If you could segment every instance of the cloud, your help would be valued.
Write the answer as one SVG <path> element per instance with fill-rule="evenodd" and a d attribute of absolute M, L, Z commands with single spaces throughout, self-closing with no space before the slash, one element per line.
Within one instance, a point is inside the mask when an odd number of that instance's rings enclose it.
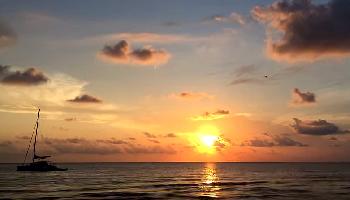
<path fill-rule="evenodd" d="M 276 146 L 297 146 L 302 147 L 309 146 L 307 145 L 302 143 L 294 140 L 286 136 L 276 136 L 275 138 L 274 136 L 275 143 L 276 141 Z"/>
<path fill-rule="evenodd" d="M 273 147 L 275 144 L 271 141 L 268 140 L 255 138 L 256 139 L 252 139 L 248 141 L 243 142 L 241 146 L 245 146 L 260 147 Z"/>
<path fill-rule="evenodd" d="M 238 77 L 236 78 L 247 75 L 250 75 L 258 70 L 256 66 L 254 65 L 244 65 L 239 67 L 234 71 L 235 77 Z"/>
<path fill-rule="evenodd" d="M 98 140 L 79 138 L 75 137 L 71 138 L 54 138 L 40 137 L 40 151 L 42 155 L 57 155 L 61 156 L 74 155 L 82 155 L 87 156 L 102 155 L 100 156 L 109 155 L 138 154 L 173 154 L 178 153 L 170 146 L 162 146 L 157 144 L 155 145 L 147 146 L 139 144 L 135 144 L 123 142 L 119 142 L 123 140 L 121 140 L 110 138 L 112 139 L 102 139 Z M 14 140 L 0 141 L 0 160 L 7 162 L 10 160 L 12 162 L 22 162 L 23 157 L 23 153 L 27 146 L 28 139 L 24 140 L 20 139 L 16 139 Z M 75 158 L 79 159 L 79 156 Z"/>
<path fill-rule="evenodd" d="M 204 92 L 194 92 L 186 91 L 188 92 L 183 92 L 172 94 L 169 95 L 170 98 L 172 98 L 180 100 L 186 100 L 195 101 L 207 99 L 212 99 L 215 97 Z"/>
<path fill-rule="evenodd" d="M 234 85 L 245 84 L 249 83 L 254 84 L 261 84 L 265 83 L 265 80 L 262 78 L 257 78 L 253 77 L 255 78 L 239 78 L 234 80 L 230 82 L 230 85 Z"/>
<path fill-rule="evenodd" d="M 312 104 L 316 102 L 316 97 L 314 93 L 308 92 L 302 92 L 297 88 L 296 87 L 293 91 L 292 96 L 292 103 L 295 105 L 301 105 Z"/>
<path fill-rule="evenodd" d="M 109 139 L 89 140 L 81 138 L 67 138 L 63 139 L 53 138 L 44 138 L 44 151 L 51 152 L 55 154 L 98 154 L 102 155 L 117 154 L 173 154 L 177 152 L 170 147 L 164 146 L 148 146 L 138 145 L 127 142 L 123 140 L 119 140 L 114 138 Z"/>
<path fill-rule="evenodd" d="M 0 48 L 4 47 L 9 46 L 15 43 L 17 39 L 17 37 L 12 28 L 3 22 L 0 21 Z"/>
<path fill-rule="evenodd" d="M 164 136 L 165 137 L 169 138 L 173 138 L 177 137 L 176 134 L 172 133 L 169 133 Z"/>
<path fill-rule="evenodd" d="M 111 154 L 122 153 L 122 149 L 117 145 L 110 145 L 101 143 L 101 142 L 90 140 L 79 138 L 68 138 L 64 139 L 50 138 L 44 138 L 45 147 L 46 151 L 55 154 L 95 154 L 106 155 Z"/>
<path fill-rule="evenodd" d="M 260 22 L 265 23 L 273 30 L 277 31 L 281 36 L 276 41 L 274 33 L 269 34 L 267 40 L 267 48 L 269 56 L 276 60 L 292 62 L 303 61 L 312 61 L 316 59 L 331 57 L 348 56 L 350 53 L 350 26 L 348 25 L 350 18 L 350 2 L 347 0 L 331 0 L 327 3 L 323 4 L 313 4 L 311 0 L 283 0 L 274 2 L 272 5 L 266 7 L 256 6 L 251 12 L 254 18 Z"/>
<path fill-rule="evenodd" d="M 262 84 L 266 82 L 267 81 L 265 77 L 262 75 L 257 73 L 257 71 L 260 69 L 255 66 L 256 65 L 250 64 L 252 65 L 243 65 L 235 69 L 233 73 L 234 75 L 234 80 L 233 80 L 228 84 L 232 85 L 249 84 Z"/>
<path fill-rule="evenodd" d="M 149 139 L 147 140 L 153 143 L 159 144 L 160 142 L 157 140 L 153 139 Z"/>
<path fill-rule="evenodd" d="M 201 115 L 193 117 L 190 119 L 197 121 L 203 121 L 214 120 L 223 118 L 230 113 L 229 112 L 228 110 L 218 110 L 214 112 L 206 112 Z"/>
<path fill-rule="evenodd" d="M 82 93 L 87 83 L 69 76 L 69 75 L 58 73 L 48 75 L 49 81 L 45 84 L 38 84 L 34 90 L 30 90 L 26 87 L 18 86 L 14 85 L 8 88 L 8 85 L 0 84 L 0 101 L 3 102 L 0 106 L 0 111 L 3 112 L 28 113 L 33 113 L 37 106 L 44 108 L 45 106 L 45 111 L 49 112 L 48 109 L 59 106 L 66 106 L 66 100 L 73 96 L 77 96 Z M 61 113 L 61 110 L 54 113 L 50 112 L 53 114 L 57 114 Z"/>
<path fill-rule="evenodd" d="M 66 100 L 69 102 L 76 103 L 102 103 L 102 100 L 98 99 L 100 98 L 94 97 L 92 96 L 87 94 L 83 94 L 83 95 L 78 96 L 73 99 Z"/>
<path fill-rule="evenodd" d="M 49 78 L 42 72 L 35 68 L 29 68 L 23 71 L 18 70 L 14 71 L 10 71 L 11 67 L 9 66 L 0 66 L 0 78 L 1 78 L 0 82 L 3 84 L 9 85 L 26 86 L 30 86 L 43 84 L 48 82 Z"/>
<path fill-rule="evenodd" d="M 162 146 L 158 146 L 146 147 L 139 145 L 130 145 L 124 149 L 125 154 L 126 153 L 133 154 L 173 154 L 177 153 L 172 147 L 168 146 L 164 147 Z"/>
<path fill-rule="evenodd" d="M 191 42 L 202 41 L 206 39 L 202 37 L 194 37 L 190 35 L 170 34 L 164 34 L 147 32 L 137 33 L 125 32 L 123 33 L 116 33 L 97 36 L 88 38 L 84 38 L 81 42 L 85 43 L 92 42 L 97 42 L 104 41 L 111 42 L 120 40 L 124 40 L 128 41 L 132 43 L 151 43 L 164 44 L 185 43 Z M 179 24 L 173 23 L 166 23 L 163 25 L 170 26 L 176 26 Z"/>
<path fill-rule="evenodd" d="M 232 12 L 231 14 L 227 16 L 223 15 L 215 15 L 211 17 L 210 16 L 210 21 L 212 21 L 224 23 L 232 23 L 241 25 L 245 25 L 246 23 L 246 18 L 241 15 L 235 12 Z"/>
<path fill-rule="evenodd" d="M 157 138 L 157 136 L 148 132 L 143 132 L 144 135 L 148 138 Z"/>
<path fill-rule="evenodd" d="M 71 118 L 65 118 L 64 120 L 68 122 L 76 121 L 78 119 L 74 117 L 69 117 Z"/>
<path fill-rule="evenodd" d="M 95 140 L 100 143 L 113 144 L 130 144 L 126 141 L 122 140 L 118 140 L 114 138 L 110 138 L 112 139 L 99 140 Z"/>
<path fill-rule="evenodd" d="M 132 49 L 129 45 L 125 40 L 121 40 L 120 42 L 114 45 L 110 46 L 111 45 L 106 45 L 98 55 L 98 57 L 104 60 L 119 64 L 129 64 L 134 65 L 153 66 L 157 66 L 166 64 L 169 60 L 171 56 L 168 52 L 162 49 L 156 49 L 150 46 L 145 46 L 141 48 L 136 49 Z"/>
<path fill-rule="evenodd" d="M 332 123 L 328 122 L 325 120 L 305 121 L 299 120 L 301 119 L 294 118 L 294 123 L 295 124 L 291 125 L 295 130 L 298 133 L 308 135 L 313 135 L 317 136 L 328 135 L 341 134 L 350 133 L 350 131 L 348 130 L 341 130 L 339 127 Z"/>
<path fill-rule="evenodd" d="M 230 85 L 251 84 L 258 84 L 260 85 L 268 83 L 272 81 L 277 81 L 284 78 L 284 77 L 288 77 L 296 73 L 298 73 L 305 69 L 305 67 L 303 66 L 293 66 L 285 68 L 279 68 L 276 72 L 265 74 L 257 71 L 261 69 L 262 68 L 258 68 L 254 65 L 243 65 L 235 70 L 234 73 L 234 80 L 230 82 Z"/>
<path fill-rule="evenodd" d="M 304 144 L 289 137 L 285 136 L 273 136 L 266 134 L 264 135 L 269 137 L 269 139 L 253 138 L 255 139 L 248 140 L 242 143 L 241 146 L 263 147 L 305 147 L 309 145 Z"/>
<path fill-rule="evenodd" d="M 219 152 L 228 147 L 231 145 L 231 141 L 223 136 L 221 136 L 223 135 L 219 136 L 217 140 L 215 141 L 213 145 L 216 149 L 216 151 L 220 151 Z"/>

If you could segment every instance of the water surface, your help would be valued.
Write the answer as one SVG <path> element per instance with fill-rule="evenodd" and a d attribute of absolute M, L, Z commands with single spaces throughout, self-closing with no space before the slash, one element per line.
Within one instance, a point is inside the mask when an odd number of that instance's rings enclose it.
<path fill-rule="evenodd" d="M 0 164 L 0 198 L 21 199 L 140 199 L 249 199 L 314 199 L 335 200 L 350 199 L 350 163 L 87 163 L 83 164 L 59 164 L 60 167 L 68 167 L 69 171 L 59 172 L 15 172 L 16 164 Z"/>

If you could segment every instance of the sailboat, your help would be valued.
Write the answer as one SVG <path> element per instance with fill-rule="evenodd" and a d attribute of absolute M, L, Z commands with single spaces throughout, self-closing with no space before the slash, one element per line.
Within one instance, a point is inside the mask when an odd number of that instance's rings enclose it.
<path fill-rule="evenodd" d="M 17 171 L 65 171 L 68 169 L 66 168 L 60 168 L 56 166 L 52 163 L 44 159 L 46 159 L 52 156 L 38 156 L 36 153 L 36 146 L 38 133 L 39 123 L 40 114 L 40 110 L 39 108 L 37 115 L 37 119 L 35 125 L 35 134 L 33 146 L 33 153 L 32 162 L 30 163 L 26 163 L 26 159 L 30 148 L 34 132 L 32 134 L 28 148 L 26 152 L 23 164 L 17 166 Z"/>

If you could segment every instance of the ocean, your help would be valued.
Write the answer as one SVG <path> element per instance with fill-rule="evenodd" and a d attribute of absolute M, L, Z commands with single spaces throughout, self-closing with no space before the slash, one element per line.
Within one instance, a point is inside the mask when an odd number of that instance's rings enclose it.
<path fill-rule="evenodd" d="M 0 164 L 0 199 L 6 199 L 217 199 L 310 199 L 335 200 L 350 199 L 350 163 L 90 163 L 68 164 L 62 163 L 57 166 L 70 168 L 68 171 L 58 172 L 16 172 L 16 164 Z"/>

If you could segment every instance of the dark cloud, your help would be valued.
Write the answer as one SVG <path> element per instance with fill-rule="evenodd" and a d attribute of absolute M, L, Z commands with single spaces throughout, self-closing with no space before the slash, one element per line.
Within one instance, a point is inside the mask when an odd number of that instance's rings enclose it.
<path fill-rule="evenodd" d="M 169 97 L 172 98 L 182 100 L 197 101 L 207 99 L 211 99 L 215 97 L 204 92 L 196 92 L 184 91 L 186 92 L 182 92 L 174 94 L 170 94 Z"/>
<path fill-rule="evenodd" d="M 10 141 L 4 141 L 0 142 L 0 147 L 5 147 L 5 148 L 13 145 L 14 144 Z"/>
<path fill-rule="evenodd" d="M 308 92 L 301 92 L 298 88 L 294 88 L 292 96 L 293 96 L 292 103 L 296 105 L 311 104 L 316 102 L 316 97 L 314 93 Z"/>
<path fill-rule="evenodd" d="M 173 138 L 177 137 L 176 134 L 172 133 L 169 133 L 164 136 L 165 137 L 169 138 Z"/>
<path fill-rule="evenodd" d="M 214 112 L 206 112 L 201 115 L 193 117 L 192 116 L 192 120 L 198 121 L 213 120 L 214 120 L 223 118 L 230 113 L 229 112 L 228 110 L 222 110 L 220 109 Z"/>
<path fill-rule="evenodd" d="M 226 138 L 222 135 L 221 136 L 220 135 L 216 141 L 215 141 L 213 146 L 216 148 L 216 151 L 220 151 L 219 152 L 228 147 L 231 145 L 231 140 Z"/>
<path fill-rule="evenodd" d="M 16 139 L 24 140 L 28 140 L 31 138 L 28 136 L 16 136 Z"/>
<path fill-rule="evenodd" d="M 337 141 L 338 139 L 335 137 L 330 137 L 329 140 L 333 141 Z"/>
<path fill-rule="evenodd" d="M 256 6 L 252 11 L 253 17 L 259 21 L 268 24 L 268 26 L 282 33 L 282 37 L 277 41 L 272 39 L 272 36 L 269 36 L 267 46 L 269 55 L 273 58 L 279 60 L 284 60 L 292 62 L 299 61 L 307 61 L 319 58 L 326 57 L 342 56 L 350 54 L 350 28 L 349 24 L 350 18 L 350 1 L 346 0 L 331 0 L 327 3 L 323 4 L 313 4 L 311 0 L 282 0 L 274 2 L 272 5 L 266 7 Z"/>
<path fill-rule="evenodd" d="M 167 51 L 160 49 L 155 49 L 149 46 L 143 47 L 144 48 L 132 49 L 130 46 L 124 39 L 118 43 L 114 45 L 110 46 L 111 45 L 106 45 L 99 54 L 101 58 L 115 63 L 130 64 L 142 65 L 157 66 L 162 65 L 167 63 L 171 56 Z"/>
<path fill-rule="evenodd" d="M 55 154 L 95 154 L 106 155 L 110 154 L 123 153 L 122 149 L 118 146 L 111 144 L 101 144 L 101 142 L 93 141 L 80 138 L 69 138 L 65 139 L 49 138 L 44 138 L 44 142 L 46 145 L 46 151 L 51 152 Z"/>
<path fill-rule="evenodd" d="M 252 139 L 248 141 L 243 142 L 241 146 L 246 146 L 261 147 L 271 147 L 276 145 L 271 141 L 268 140 L 255 138 L 256 139 Z"/>
<path fill-rule="evenodd" d="M 126 60 L 128 57 L 129 47 L 128 43 L 124 40 L 121 41 L 113 46 L 109 46 L 107 45 L 102 49 L 102 53 L 106 55 L 107 56 L 111 57 L 116 60 L 120 60 L 119 59 L 122 61 Z"/>
<path fill-rule="evenodd" d="M 130 137 L 127 139 L 132 140 L 136 140 L 136 138 Z"/>
<path fill-rule="evenodd" d="M 90 140 L 82 138 L 52 138 L 40 137 L 39 140 L 40 146 L 40 150 L 39 150 L 42 155 L 58 155 L 63 156 L 67 154 L 95 155 L 103 155 L 126 154 L 174 154 L 177 152 L 170 146 L 166 146 L 156 145 L 146 146 L 138 144 L 134 144 L 125 142 L 119 142 L 123 140 L 113 139 Z M 23 154 L 27 147 L 27 140 L 19 140 L 17 139 L 13 141 L 0 141 L 0 161 L 5 162 L 21 162 L 23 158 Z"/>
<path fill-rule="evenodd" d="M 109 139 L 89 140 L 81 138 L 68 138 L 64 139 L 50 138 L 44 138 L 44 143 L 47 145 L 43 147 L 49 152 L 60 154 L 98 154 L 102 155 L 117 154 L 124 154 L 122 153 L 131 154 L 173 154 L 177 152 L 170 147 L 156 146 L 146 146 L 135 144 L 130 143 L 123 140 L 119 140 L 114 138 Z"/>
<path fill-rule="evenodd" d="M 301 119 L 293 118 L 294 122 L 295 122 L 292 126 L 295 130 L 298 133 L 308 135 L 313 135 L 317 136 L 326 135 L 341 134 L 350 133 L 350 131 L 348 130 L 340 130 L 340 128 L 334 124 L 326 121 L 326 120 L 305 121 L 299 120 Z"/>
<path fill-rule="evenodd" d="M 0 77 L 1 77 L 9 73 L 10 66 L 2 65 L 0 65 Z"/>
<path fill-rule="evenodd" d="M 148 139 L 150 142 L 158 144 L 161 143 L 157 140 L 153 139 Z"/>
<path fill-rule="evenodd" d="M 0 21 L 0 48 L 3 47 L 11 45 L 16 42 L 17 37 L 15 33 L 10 26 L 5 23 Z"/>
<path fill-rule="evenodd" d="M 157 136 L 148 132 L 143 132 L 144 135 L 148 138 L 157 138 Z"/>
<path fill-rule="evenodd" d="M 35 68 L 29 68 L 23 71 L 18 71 L 20 70 L 14 71 L 10 71 L 11 67 L 7 66 L 0 66 L 0 78 L 1 78 L 0 82 L 3 84 L 9 85 L 30 86 L 43 84 L 47 82 L 48 82 L 49 78 L 42 72 Z"/>
<path fill-rule="evenodd" d="M 241 144 L 241 146 L 264 147 L 304 147 L 309 146 L 291 138 L 287 136 L 279 135 L 275 136 L 268 134 L 263 134 L 268 137 L 270 138 L 268 139 L 254 138 L 254 139 L 246 141 Z"/>
<path fill-rule="evenodd" d="M 307 145 L 292 139 L 286 136 L 277 136 L 275 137 L 274 138 L 275 143 L 276 141 L 276 146 L 297 146 L 302 147 L 309 146 Z"/>
<path fill-rule="evenodd" d="M 102 103 L 102 100 L 99 99 L 90 95 L 84 94 L 85 95 L 78 96 L 73 99 L 67 100 L 68 102 L 79 103 Z"/>
<path fill-rule="evenodd" d="M 130 145 L 124 149 L 125 153 L 134 154 L 175 154 L 176 152 L 174 149 L 169 146 L 165 147 L 159 146 L 148 147 L 144 147 L 139 145 Z"/>
<path fill-rule="evenodd" d="M 110 138 L 112 139 L 102 140 L 96 140 L 97 142 L 111 144 L 129 144 L 127 141 L 115 139 L 116 138 Z"/>
<path fill-rule="evenodd" d="M 64 120 L 68 122 L 74 121 L 78 120 L 74 117 L 70 117 L 72 118 L 65 118 Z"/>

